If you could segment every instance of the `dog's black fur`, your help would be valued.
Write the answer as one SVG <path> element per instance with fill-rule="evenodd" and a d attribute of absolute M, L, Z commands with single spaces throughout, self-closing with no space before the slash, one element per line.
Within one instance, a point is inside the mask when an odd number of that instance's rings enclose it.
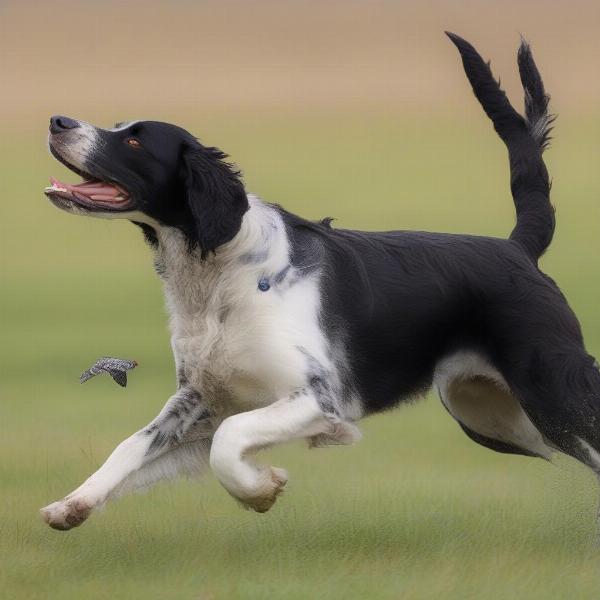
<path fill-rule="evenodd" d="M 86 170 L 75 168 L 50 143 L 50 149 L 55 158 L 85 178 L 119 184 L 129 192 L 136 209 L 166 225 L 179 228 L 188 237 L 191 246 L 199 246 L 206 253 L 231 240 L 239 230 L 242 218 L 248 207 L 246 193 L 238 171 L 225 161 L 227 156 L 217 148 L 204 146 L 187 131 L 174 125 L 152 121 L 140 121 L 123 128 L 118 123 L 115 130 L 98 129 L 93 161 L 86 162 Z M 142 223 L 148 242 L 155 240 L 151 230 Z M 124 143 L 132 139 L 139 141 L 139 146 L 133 147 Z M 52 122 L 58 119 L 70 120 L 64 117 L 53 117 Z M 130 204 L 120 210 L 131 210 Z"/>
<path fill-rule="evenodd" d="M 449 34 L 461 54 L 465 70 L 477 97 L 509 151 L 512 192 L 517 211 L 517 223 L 508 240 L 473 236 L 407 232 L 370 233 L 330 229 L 327 225 L 311 223 L 283 211 L 294 244 L 313 249 L 309 262 L 325 260 L 330 277 L 324 277 L 324 323 L 333 338 L 339 334 L 349 352 L 352 375 L 369 412 L 381 410 L 430 387 L 435 364 L 443 357 L 463 348 L 483 353 L 501 373 L 531 420 L 552 445 L 597 469 L 577 438 L 600 451 L 600 430 L 596 423 L 600 412 L 600 375 L 593 357 L 585 351 L 580 325 L 556 284 L 537 267 L 537 260 L 551 242 L 555 224 L 554 211 L 549 201 L 550 181 L 541 155 L 548 143 L 552 117 L 547 114 L 548 97 L 528 46 L 523 42 L 517 56 L 526 100 L 526 119 L 516 112 L 493 77 L 489 67 L 470 44 L 455 35 Z M 529 451 L 483 437 L 460 424 L 472 439 L 494 450 L 530 455 Z"/>
<path fill-rule="evenodd" d="M 586 352 L 579 323 L 556 284 L 538 268 L 538 260 L 551 242 L 555 226 L 554 211 L 549 200 L 550 184 L 542 154 L 548 143 L 552 118 L 548 113 L 548 97 L 527 43 L 522 43 L 517 58 L 525 96 L 525 118 L 516 112 L 482 58 L 470 44 L 453 34 L 447 34 L 458 49 L 475 94 L 508 149 L 512 191 L 518 219 L 509 239 L 403 231 L 371 233 L 332 228 L 329 220 L 315 224 L 273 205 L 269 210 L 282 218 L 292 263 L 272 277 L 270 285 L 277 285 L 293 272 L 297 280 L 318 270 L 320 332 L 331 349 L 341 349 L 336 366 L 339 377 L 332 377 L 304 350 L 309 368 L 307 379 L 323 411 L 344 417 L 343 399 L 359 400 L 362 415 L 388 409 L 431 387 L 439 363 L 464 351 L 485 357 L 548 445 L 578 459 L 600 474 L 600 373 L 594 358 Z M 200 248 L 203 261 L 238 234 L 249 205 L 240 176 L 225 160 L 225 155 L 215 148 L 204 147 L 183 129 L 162 123 L 142 122 L 116 130 L 95 132 L 102 138 L 86 163 L 84 175 L 119 184 L 130 193 L 129 209 L 150 217 L 139 221 L 149 242 L 158 243 L 151 222 L 179 229 L 187 238 L 189 248 Z M 537 452 L 514 441 L 491 437 L 473 429 L 454 415 L 465 432 L 475 441 L 496 451 L 538 456 Z M 239 259 L 237 265 L 260 264 L 270 252 L 268 238 Z M 122 143 L 133 137 L 141 143 L 134 148 Z"/>

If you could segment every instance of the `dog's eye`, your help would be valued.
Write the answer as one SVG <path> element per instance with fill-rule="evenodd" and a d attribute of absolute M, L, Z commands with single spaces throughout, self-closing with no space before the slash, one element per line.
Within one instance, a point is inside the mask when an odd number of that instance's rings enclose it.
<path fill-rule="evenodd" d="M 140 148 L 141 146 L 141 144 L 137 139 L 133 138 L 128 138 L 126 141 L 127 144 L 134 148 Z"/>

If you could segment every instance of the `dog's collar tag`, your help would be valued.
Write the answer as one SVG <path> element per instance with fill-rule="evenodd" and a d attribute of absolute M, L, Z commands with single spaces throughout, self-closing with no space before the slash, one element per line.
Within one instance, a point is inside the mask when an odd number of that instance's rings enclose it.
<path fill-rule="evenodd" d="M 271 286 L 269 280 L 266 278 L 261 278 L 258 283 L 258 289 L 263 292 L 265 292 L 269 290 Z"/>

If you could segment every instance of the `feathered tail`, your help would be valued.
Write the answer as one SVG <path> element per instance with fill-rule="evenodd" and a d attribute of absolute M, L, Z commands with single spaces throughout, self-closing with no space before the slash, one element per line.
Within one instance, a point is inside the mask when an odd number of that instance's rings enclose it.
<path fill-rule="evenodd" d="M 518 242 L 535 262 L 540 257 L 552 241 L 555 224 L 555 214 L 549 198 L 550 186 L 548 174 L 541 154 L 548 146 L 554 117 L 548 113 L 549 96 L 545 92 L 543 83 L 528 44 L 522 40 L 518 53 L 518 63 L 521 81 L 525 92 L 525 117 L 521 116 L 511 105 L 505 93 L 493 76 L 489 64 L 484 61 L 472 45 L 453 33 L 445 32 L 459 50 L 467 77 L 479 102 L 492 122 L 496 131 L 508 148 L 509 154 L 512 193 L 516 209 L 517 223 L 509 237 Z"/>

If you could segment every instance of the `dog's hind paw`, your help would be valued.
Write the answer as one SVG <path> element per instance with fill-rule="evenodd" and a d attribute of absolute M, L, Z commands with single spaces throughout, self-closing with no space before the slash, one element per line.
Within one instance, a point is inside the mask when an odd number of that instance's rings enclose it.
<path fill-rule="evenodd" d="M 51 527 L 58 530 L 67 530 L 79 526 L 87 519 L 91 512 L 93 507 L 89 502 L 84 499 L 73 498 L 69 499 L 65 499 L 55 502 L 39 510 L 44 521 Z"/>

